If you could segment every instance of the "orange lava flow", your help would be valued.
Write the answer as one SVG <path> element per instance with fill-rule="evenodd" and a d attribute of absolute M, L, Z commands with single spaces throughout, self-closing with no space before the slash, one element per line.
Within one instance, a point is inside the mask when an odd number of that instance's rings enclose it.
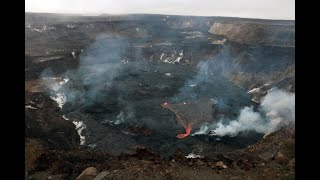
<path fill-rule="evenodd" d="M 175 137 L 180 138 L 184 138 L 188 136 L 191 132 L 192 128 L 191 125 L 187 125 L 189 126 L 185 127 L 186 133 L 184 134 L 179 134 Z"/>
<path fill-rule="evenodd" d="M 182 125 L 185 129 L 186 131 L 187 132 L 183 134 L 179 134 L 175 137 L 180 138 L 184 138 L 188 136 L 189 136 L 190 132 L 191 134 L 192 129 L 192 125 L 190 124 L 185 122 L 181 116 L 175 112 L 176 116 L 176 118 Z M 168 106 L 169 108 L 169 103 L 167 102 L 165 102 L 160 105 L 163 107 L 169 109 Z M 184 102 L 183 104 L 188 104 Z"/>
<path fill-rule="evenodd" d="M 186 131 L 186 133 L 184 134 L 179 134 L 175 137 L 180 138 L 184 138 L 188 136 L 191 132 L 192 131 L 192 127 L 191 124 L 185 124 L 185 123 L 180 115 L 177 114 L 176 117 L 178 121 L 182 124 Z"/>

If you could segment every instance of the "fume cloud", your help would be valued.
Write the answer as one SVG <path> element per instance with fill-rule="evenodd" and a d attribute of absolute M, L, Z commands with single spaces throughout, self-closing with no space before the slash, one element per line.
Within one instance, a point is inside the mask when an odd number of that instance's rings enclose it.
<path fill-rule="evenodd" d="M 240 110 L 239 116 L 234 120 L 229 121 L 228 123 L 223 123 L 227 120 L 223 119 L 219 120 L 218 123 L 210 125 L 206 124 L 201 127 L 199 131 L 198 131 L 193 134 L 206 134 L 210 132 L 214 135 L 221 136 L 236 136 L 239 132 L 250 131 L 254 131 L 258 133 L 262 133 L 266 135 L 276 131 L 285 126 L 295 123 L 295 94 L 289 93 L 279 89 L 273 87 L 263 99 L 258 111 L 254 111 L 253 106 L 249 107 L 247 106 Z"/>

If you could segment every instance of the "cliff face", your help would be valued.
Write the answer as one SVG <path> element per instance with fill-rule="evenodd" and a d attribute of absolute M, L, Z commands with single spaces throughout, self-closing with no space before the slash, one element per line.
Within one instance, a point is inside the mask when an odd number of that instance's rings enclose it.
<path fill-rule="evenodd" d="M 220 22 L 216 22 L 210 27 L 209 32 L 215 34 L 222 35 L 228 37 L 228 39 L 239 42 L 239 43 L 252 44 L 260 45 L 277 46 L 294 47 L 295 41 L 295 25 L 288 25 L 276 24 L 268 25 L 260 23 L 234 23 Z"/>
<path fill-rule="evenodd" d="M 66 70 L 77 66 L 79 54 L 83 52 L 89 45 L 97 39 L 110 36 L 124 38 L 130 45 L 122 59 L 155 61 L 174 64 L 176 63 L 194 67 L 201 61 L 215 60 L 224 48 L 230 53 L 230 58 L 223 60 L 231 65 L 231 70 L 228 75 L 229 79 L 247 90 L 268 83 L 280 83 L 282 87 L 286 84 L 287 88 L 293 90 L 294 68 L 287 69 L 290 65 L 294 67 L 295 33 L 295 26 L 294 21 L 278 21 L 234 18 L 212 17 L 194 17 L 182 16 L 148 15 L 108 16 L 68 16 L 49 14 L 44 15 L 34 14 L 26 14 L 26 27 L 25 31 L 26 39 L 26 77 L 33 79 L 39 76 L 39 72 L 49 66 L 53 66 L 54 71 L 60 73 Z M 254 80 L 258 76 L 263 81 Z M 282 81 L 290 78 L 290 83 Z M 275 74 L 279 75 L 280 79 L 276 79 Z"/>

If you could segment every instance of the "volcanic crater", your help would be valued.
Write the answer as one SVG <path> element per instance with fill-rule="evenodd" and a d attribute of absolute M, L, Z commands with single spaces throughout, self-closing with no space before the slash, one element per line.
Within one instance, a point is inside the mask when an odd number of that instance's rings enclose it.
<path fill-rule="evenodd" d="M 243 165 L 238 157 L 247 158 L 243 153 L 250 147 L 258 147 L 268 139 L 268 135 L 285 131 L 292 133 L 292 121 L 288 121 L 287 110 L 276 112 L 267 108 L 267 96 L 280 89 L 285 92 L 286 97 L 292 97 L 295 91 L 294 22 L 216 17 L 194 17 L 151 15 L 144 15 L 81 17 L 74 16 L 59 20 L 58 15 L 35 14 L 26 13 L 26 89 L 26 136 L 28 148 L 34 147 L 34 139 L 49 149 L 49 159 L 57 151 L 65 155 L 64 151 L 73 151 L 85 156 L 82 151 L 87 151 L 92 154 L 103 152 L 120 158 L 118 163 L 123 163 L 120 157 L 140 154 L 140 149 L 157 154 L 166 163 L 177 157 L 179 153 L 187 157 L 194 155 L 205 158 L 206 163 L 219 161 L 224 161 L 229 166 L 235 167 Z M 253 156 L 261 161 L 270 160 L 283 146 Z M 75 169 L 66 175 L 64 170 L 57 168 L 55 174 L 64 174 L 64 178 L 72 178 L 79 172 Z M 28 172 L 37 172 L 37 168 L 28 165 Z M 97 165 L 109 169 L 102 163 L 93 161 Z M 269 153 L 271 157 L 266 159 L 261 157 Z M 261 120 L 269 129 L 261 127 Z M 80 167 L 88 165 L 87 161 L 82 163 Z M 241 32 L 236 31 L 237 26 L 241 28 Z M 294 135 L 289 138 L 294 142 Z"/>

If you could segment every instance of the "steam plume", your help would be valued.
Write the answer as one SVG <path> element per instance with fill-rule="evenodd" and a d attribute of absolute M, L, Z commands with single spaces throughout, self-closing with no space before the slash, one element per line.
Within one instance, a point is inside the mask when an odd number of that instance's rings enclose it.
<path fill-rule="evenodd" d="M 254 111 L 252 106 L 249 107 L 247 106 L 240 110 L 239 116 L 235 120 L 229 121 L 227 124 L 223 123 L 227 120 L 221 119 L 218 123 L 210 125 L 203 125 L 198 132 L 193 134 L 206 134 L 210 131 L 215 135 L 221 136 L 225 136 L 227 135 L 232 136 L 236 136 L 239 132 L 250 131 L 254 131 L 258 133 L 262 133 L 266 135 L 276 131 L 285 126 L 295 123 L 295 94 L 288 93 L 282 90 L 275 88 L 273 88 L 263 99 L 261 104 L 259 108 L 259 112 Z"/>

